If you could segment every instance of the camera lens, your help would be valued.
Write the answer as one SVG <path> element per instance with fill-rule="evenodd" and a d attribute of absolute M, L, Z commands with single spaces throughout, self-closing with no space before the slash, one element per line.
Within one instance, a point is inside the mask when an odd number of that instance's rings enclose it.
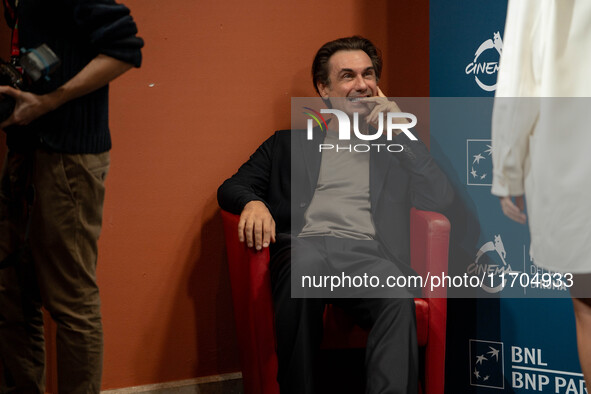
<path fill-rule="evenodd" d="M 0 85 L 5 86 L 10 86 L 16 88 L 21 88 L 23 83 L 22 75 L 11 65 L 7 63 L 0 60 Z M 12 97 L 6 96 L 0 96 L 0 122 L 3 121 L 9 117 L 13 111 L 15 106 L 15 101 Z"/>

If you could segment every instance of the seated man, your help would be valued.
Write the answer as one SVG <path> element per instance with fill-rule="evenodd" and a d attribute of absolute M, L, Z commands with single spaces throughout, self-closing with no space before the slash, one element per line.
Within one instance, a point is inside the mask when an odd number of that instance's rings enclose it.
<path fill-rule="evenodd" d="M 452 202 L 453 194 L 447 179 L 431 158 L 425 146 L 406 130 L 395 130 L 390 142 L 381 136 L 380 142 L 401 147 L 392 151 L 374 146 L 367 152 L 348 150 L 322 149 L 339 143 L 339 122 L 333 118 L 326 131 L 315 128 L 311 141 L 306 130 L 278 131 L 260 146 L 247 162 L 218 189 L 218 202 L 223 209 L 239 215 L 239 239 L 258 250 L 270 246 L 270 267 L 278 356 L 278 381 L 282 393 L 315 393 L 315 357 L 322 338 L 322 316 L 327 301 L 342 307 L 362 326 L 370 329 L 366 352 L 366 393 L 418 393 L 418 351 L 413 297 L 405 288 L 383 292 L 363 289 L 348 296 L 344 293 L 328 298 L 303 288 L 300 274 L 379 272 L 391 275 L 409 275 L 415 273 L 409 266 L 409 211 L 411 206 L 426 210 L 440 211 Z M 317 53 L 312 66 L 313 84 L 328 107 L 351 116 L 356 113 L 357 122 L 351 122 L 351 134 L 377 135 L 373 126 L 383 112 L 400 112 L 396 104 L 385 97 L 378 87 L 382 64 L 378 49 L 368 40 L 360 37 L 348 37 L 325 43 Z"/>

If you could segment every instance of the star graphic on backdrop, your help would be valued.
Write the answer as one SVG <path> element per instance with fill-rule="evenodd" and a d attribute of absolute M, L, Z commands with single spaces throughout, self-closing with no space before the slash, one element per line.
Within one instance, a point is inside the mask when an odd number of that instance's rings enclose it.
<path fill-rule="evenodd" d="M 489 157 L 490 156 L 492 155 L 492 151 L 493 149 L 491 145 L 487 145 L 488 148 L 490 148 L 486 150 L 485 153 L 488 153 Z"/>
<path fill-rule="evenodd" d="M 488 380 L 490 376 L 488 375 L 484 377 L 483 380 L 483 381 L 487 381 Z"/>
<path fill-rule="evenodd" d="M 485 158 L 479 153 L 480 154 L 474 155 L 474 159 L 473 164 L 475 163 L 479 164 L 480 160 Z"/>
<path fill-rule="evenodd" d="M 473 167 L 472 166 L 472 171 L 470 172 L 473 177 L 476 178 L 478 175 L 476 171 L 475 171 Z"/>
<path fill-rule="evenodd" d="M 484 356 L 486 355 L 480 355 L 482 356 L 477 356 L 477 359 L 476 364 L 482 364 L 482 362 L 487 360 L 488 359 Z"/>
<path fill-rule="evenodd" d="M 475 369 L 473 373 L 476 377 L 478 380 L 480 377 L 479 371 Z"/>
<path fill-rule="evenodd" d="M 495 357 L 496 361 L 498 361 L 499 354 L 499 350 L 496 349 L 490 346 L 489 345 L 489 349 L 491 349 L 491 351 L 487 353 L 492 355 L 491 356 L 491 357 Z"/>
<path fill-rule="evenodd" d="M 480 179 L 484 179 L 485 178 L 487 174 L 486 173 L 484 174 L 480 177 Z"/>

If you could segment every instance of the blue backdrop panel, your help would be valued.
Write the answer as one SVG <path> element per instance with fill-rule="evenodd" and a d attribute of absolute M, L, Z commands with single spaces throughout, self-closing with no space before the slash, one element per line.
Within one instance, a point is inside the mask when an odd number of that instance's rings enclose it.
<path fill-rule="evenodd" d="M 507 4 L 507 0 L 493 0 L 489 1 L 475 0 L 430 0 L 430 95 L 443 97 L 460 96 L 470 97 L 475 96 L 493 96 L 495 91 L 482 89 L 478 84 L 477 80 L 488 89 L 496 84 L 496 67 L 498 67 L 499 55 L 498 49 L 502 39 Z"/>
<path fill-rule="evenodd" d="M 430 22 L 431 152 L 454 186 L 457 195 L 455 203 L 447 214 L 452 224 L 452 236 L 450 248 L 450 273 L 456 275 L 486 272 L 513 272 L 523 276 L 525 282 L 530 282 L 536 269 L 529 257 L 529 235 L 527 227 L 516 224 L 503 216 L 498 199 L 490 194 L 492 167 L 490 145 L 490 125 L 497 65 L 502 51 L 503 31 L 507 1 L 483 1 L 430 0 Z M 446 369 L 446 393 L 535 393 L 542 392 L 586 394 L 577 358 L 572 304 L 565 289 L 539 289 L 529 283 L 518 283 L 512 288 L 498 288 L 496 281 L 487 289 L 478 289 L 472 298 L 450 298 L 448 305 L 448 333 Z"/>

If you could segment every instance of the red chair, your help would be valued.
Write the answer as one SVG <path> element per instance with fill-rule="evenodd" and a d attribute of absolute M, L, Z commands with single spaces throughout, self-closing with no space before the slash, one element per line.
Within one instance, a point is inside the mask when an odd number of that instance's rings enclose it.
<path fill-rule="evenodd" d="M 240 349 L 244 389 L 247 394 L 279 394 L 279 387 L 277 381 L 277 362 L 269 270 L 269 254 L 268 249 L 258 252 L 248 248 L 238 240 L 237 228 L 239 216 L 222 211 L 237 333 Z M 447 303 L 445 289 L 439 288 L 432 291 L 424 289 L 423 294 L 425 298 L 415 298 L 416 306 L 418 344 L 424 348 L 425 360 L 424 382 L 420 382 L 422 390 L 425 394 L 444 394 L 444 377 Z M 438 213 L 417 210 L 413 208 L 411 212 L 411 266 L 425 278 L 428 272 L 435 274 L 447 273 L 450 224 L 446 217 Z M 350 318 L 340 309 L 329 305 L 326 310 L 324 318 L 325 329 L 322 347 L 328 348 L 348 348 L 365 347 L 367 332 L 354 324 Z"/>

